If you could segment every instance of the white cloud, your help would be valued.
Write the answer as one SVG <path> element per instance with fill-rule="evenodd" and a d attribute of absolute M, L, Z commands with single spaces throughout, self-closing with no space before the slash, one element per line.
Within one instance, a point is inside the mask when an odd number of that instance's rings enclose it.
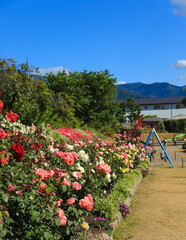
<path fill-rule="evenodd" d="M 179 79 L 182 81 L 186 81 L 186 74 L 182 74 L 184 75 L 180 75 Z"/>
<path fill-rule="evenodd" d="M 169 67 L 173 69 L 173 68 L 180 69 L 185 69 L 186 67 L 186 60 L 177 60 L 177 63 L 173 65 L 169 66 Z"/>
<path fill-rule="evenodd" d="M 117 81 L 116 85 L 122 84 L 126 84 L 126 82 L 122 81 L 118 82 Z"/>
<path fill-rule="evenodd" d="M 39 69 L 39 73 L 42 75 L 46 75 L 44 74 L 52 72 L 55 76 L 58 72 L 62 72 L 65 71 L 68 75 L 69 71 L 69 70 L 64 68 L 60 66 L 57 67 L 44 69 L 44 68 Z"/>
<path fill-rule="evenodd" d="M 179 15 L 186 16 L 186 0 L 171 0 L 171 4 L 178 6 L 178 8 L 173 10 L 173 11 L 175 15 Z"/>

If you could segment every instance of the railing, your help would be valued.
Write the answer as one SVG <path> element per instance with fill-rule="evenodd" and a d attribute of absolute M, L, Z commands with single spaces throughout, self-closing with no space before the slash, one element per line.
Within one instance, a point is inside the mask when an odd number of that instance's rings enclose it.
<path fill-rule="evenodd" d="M 184 166 L 184 162 L 183 158 L 186 157 L 186 155 L 182 155 L 182 169 Z"/>
<path fill-rule="evenodd" d="M 182 151 L 182 152 L 186 151 L 186 149 L 175 149 L 174 152 L 174 160 L 176 160 L 176 152 L 178 151 Z"/>

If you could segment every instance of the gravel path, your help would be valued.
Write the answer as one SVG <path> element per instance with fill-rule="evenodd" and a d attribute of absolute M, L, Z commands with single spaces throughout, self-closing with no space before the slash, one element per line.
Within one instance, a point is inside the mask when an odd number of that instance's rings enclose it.
<path fill-rule="evenodd" d="M 151 174 L 143 180 L 134 198 L 130 207 L 131 213 L 129 216 L 121 225 L 114 236 L 114 240 L 124 240 L 128 239 L 137 240 L 186 240 L 186 229 L 185 225 L 186 219 L 186 167 L 182 169 L 181 155 L 186 154 L 182 152 L 177 152 L 176 160 L 174 160 L 174 151 L 177 147 L 181 149 L 181 143 L 177 146 L 167 145 L 167 152 L 175 168 L 172 168 L 171 164 L 160 160 L 160 147 L 155 145 L 156 152 L 154 160 L 151 166 Z"/>

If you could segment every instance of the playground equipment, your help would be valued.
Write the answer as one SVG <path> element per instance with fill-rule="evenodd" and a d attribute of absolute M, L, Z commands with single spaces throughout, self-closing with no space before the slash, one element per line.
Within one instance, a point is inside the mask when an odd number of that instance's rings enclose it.
<path fill-rule="evenodd" d="M 154 134 L 156 137 L 165 155 L 168 160 L 174 169 L 174 166 L 169 157 L 166 151 L 159 138 L 154 128 L 152 128 L 152 129 L 145 144 L 145 147 L 147 147 L 153 133 L 154 133 Z"/>
<path fill-rule="evenodd" d="M 177 135 L 175 138 L 177 139 L 182 137 L 186 135 L 186 133 L 182 133 L 184 134 Z M 166 139 L 169 141 L 173 141 L 173 139 Z"/>

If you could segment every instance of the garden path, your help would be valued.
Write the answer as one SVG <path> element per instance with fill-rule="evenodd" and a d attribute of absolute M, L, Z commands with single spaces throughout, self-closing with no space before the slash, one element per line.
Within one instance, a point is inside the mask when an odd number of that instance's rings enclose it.
<path fill-rule="evenodd" d="M 141 183 L 138 190 L 135 195 L 130 207 L 131 213 L 128 218 L 124 220 L 114 234 L 114 240 L 126 240 L 130 239 L 135 240 L 175 240 L 186 239 L 186 230 L 185 226 L 186 218 L 186 167 L 182 169 L 181 156 L 185 153 L 181 152 L 177 153 L 176 160 L 174 160 L 174 149 L 181 148 L 181 141 L 178 146 L 174 146 L 170 143 L 168 144 L 167 149 L 168 154 L 175 167 L 173 169 L 170 164 L 160 160 L 159 153 L 160 149 L 158 145 L 154 147 L 157 151 L 155 155 L 154 161 L 151 165 L 151 172 Z"/>

